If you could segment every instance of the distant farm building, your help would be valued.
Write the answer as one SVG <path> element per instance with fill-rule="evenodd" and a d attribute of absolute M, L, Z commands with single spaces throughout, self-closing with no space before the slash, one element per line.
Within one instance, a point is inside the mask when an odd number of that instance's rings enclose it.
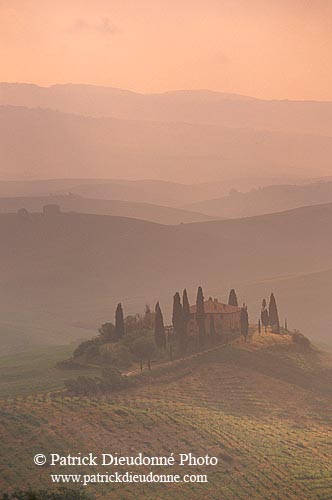
<path fill-rule="evenodd" d="M 217 334 L 220 334 L 228 332 L 235 332 L 240 331 L 240 322 L 241 308 L 219 302 L 217 298 L 213 299 L 211 297 L 204 302 L 205 326 L 207 332 L 209 332 L 211 323 L 211 317 L 213 317 L 215 329 Z M 190 320 L 188 326 L 188 331 L 189 335 L 198 335 L 198 323 L 196 317 L 196 304 L 190 307 Z"/>

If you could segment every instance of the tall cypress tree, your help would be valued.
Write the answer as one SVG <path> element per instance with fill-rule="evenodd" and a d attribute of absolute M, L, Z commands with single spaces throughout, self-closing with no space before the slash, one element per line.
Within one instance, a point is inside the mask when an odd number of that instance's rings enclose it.
<path fill-rule="evenodd" d="M 278 310 L 274 294 L 272 293 L 271 293 L 269 305 L 269 323 L 274 333 L 280 333 L 280 326 L 279 319 Z"/>
<path fill-rule="evenodd" d="M 204 297 L 201 285 L 198 287 L 198 288 L 196 304 L 196 318 L 198 325 L 198 336 L 199 346 L 202 347 L 205 345 L 206 332 L 205 325 Z"/>
<path fill-rule="evenodd" d="M 177 291 L 173 298 L 173 313 L 172 318 L 173 328 L 175 333 L 178 337 L 179 338 L 180 337 L 182 333 L 183 323 L 183 310 L 182 308 L 180 296 L 178 292 Z"/>
<path fill-rule="evenodd" d="M 229 295 L 229 299 L 228 304 L 234 306 L 238 307 L 238 301 L 236 293 L 234 289 L 231 289 Z"/>
<path fill-rule="evenodd" d="M 164 324 L 163 317 L 159 302 L 158 301 L 155 307 L 155 332 L 154 330 L 155 342 L 156 344 L 159 349 L 165 349 L 166 345 L 166 338 Z"/>
<path fill-rule="evenodd" d="M 261 322 L 265 329 L 265 333 L 267 332 L 267 328 L 269 324 L 269 314 L 266 305 L 266 301 L 264 298 L 262 302 L 261 317 Z"/>
<path fill-rule="evenodd" d="M 241 333 L 244 337 L 246 342 L 249 332 L 249 320 L 248 315 L 247 308 L 244 304 L 242 308 L 241 307 L 240 320 Z"/>
<path fill-rule="evenodd" d="M 124 320 L 123 311 L 121 303 L 120 302 L 117 306 L 115 314 L 115 333 L 116 339 L 119 339 L 123 337 L 125 333 Z"/>
<path fill-rule="evenodd" d="M 190 319 L 190 306 L 186 289 L 184 289 L 183 294 L 182 304 L 183 310 L 183 317 L 184 327 L 187 334 L 187 329 Z"/>

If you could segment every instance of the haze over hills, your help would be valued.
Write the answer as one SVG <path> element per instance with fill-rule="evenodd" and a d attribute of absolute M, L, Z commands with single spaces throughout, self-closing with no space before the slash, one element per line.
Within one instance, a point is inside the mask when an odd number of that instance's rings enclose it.
<path fill-rule="evenodd" d="M 8 181 L 0 180 L 0 196 L 4 198 L 39 196 L 56 196 L 71 193 L 90 198 L 150 203 L 158 205 L 180 207 L 184 205 L 200 201 L 205 201 L 209 198 L 223 195 L 235 188 L 245 191 L 249 189 L 274 183 L 278 184 L 283 180 L 278 177 L 244 177 L 240 179 L 230 179 L 222 181 L 193 184 L 186 184 L 167 181 L 147 179 L 139 180 L 80 178 L 73 178 L 34 180 Z M 287 176 L 288 182 L 305 182 L 302 178 Z"/>
<path fill-rule="evenodd" d="M 0 104 L 7 105 L 48 108 L 64 112 L 97 117 L 110 116 L 127 120 L 200 123 L 212 124 L 224 127 L 275 130 L 305 134 L 332 135 L 332 102 L 261 100 L 239 95 L 205 90 L 188 90 L 167 92 L 160 94 L 141 94 L 125 90 L 99 86 L 70 84 L 47 87 L 18 83 L 1 83 L 0 88 Z"/>
<path fill-rule="evenodd" d="M 211 219 L 211 217 L 191 211 L 145 203 L 123 201 L 121 200 L 110 200 L 85 198 L 78 195 L 70 194 L 68 195 L 53 195 L 45 197 L 28 197 L 0 198 L 0 213 L 6 213 L 15 212 L 22 208 L 35 212 L 42 212 L 43 206 L 49 204 L 58 204 L 63 211 L 68 212 L 75 212 L 91 214 L 112 215 L 117 216 L 128 217 L 166 224 L 175 224 L 197 222 Z"/>
<path fill-rule="evenodd" d="M 186 209 L 196 210 L 208 214 L 225 218 L 238 218 L 276 212 L 290 209 L 305 206 L 327 203 L 332 201 L 332 182 L 323 182 L 311 183 L 300 185 L 282 185 L 266 186 L 243 193 L 238 191 L 233 190 L 227 195 L 221 198 L 213 199 L 186 205 Z"/>
<path fill-rule="evenodd" d="M 40 315 L 46 323 L 62 322 L 64 332 L 68 325 L 96 330 L 101 323 L 113 319 L 115 303 L 122 301 L 127 314 L 142 310 L 147 301 L 152 305 L 160 299 L 167 323 L 170 319 L 172 297 L 175 291 L 188 287 L 191 302 L 195 300 L 197 285 L 202 284 L 206 295 L 213 294 L 226 301 L 229 288 L 234 287 L 239 290 L 239 300 L 249 303 L 251 319 L 255 321 L 260 309 L 262 295 L 267 296 L 277 283 L 282 285 L 284 279 L 290 278 L 287 292 L 277 297 L 282 306 L 280 312 L 282 318 L 287 315 L 289 324 L 318 339 L 329 340 L 330 308 L 325 308 L 319 328 L 308 331 L 308 325 L 316 317 L 313 311 L 322 301 L 321 295 L 332 291 L 332 286 L 324 280 L 324 287 L 317 278 L 321 272 L 332 267 L 332 233 L 327 230 L 332 221 L 332 203 L 250 218 L 168 226 L 126 218 L 95 215 L 67 214 L 51 217 L 36 214 L 25 220 L 14 214 L 0 214 L 0 238 L 7 243 L 0 248 L 0 307 L 1 321 L 16 326 L 21 324 L 23 337 L 26 319 L 37 324 Z M 301 275 L 307 286 L 306 300 L 310 300 L 311 308 L 302 302 Z M 2 340 L 3 348 L 11 342 L 10 336 Z"/>
<path fill-rule="evenodd" d="M 48 110 L 13 107 L 0 107 L 1 159 L 1 179 L 80 177 L 118 177 L 120 171 L 122 178 L 132 179 L 143 178 L 172 180 L 188 183 L 210 182 L 218 180 L 254 177 L 275 177 L 276 171 L 279 177 L 291 175 L 305 177 L 326 175 L 330 170 L 330 158 L 332 154 L 332 138 L 327 136 L 294 134 L 245 128 L 228 128 L 216 125 L 119 120 L 112 118 L 90 118 Z"/>

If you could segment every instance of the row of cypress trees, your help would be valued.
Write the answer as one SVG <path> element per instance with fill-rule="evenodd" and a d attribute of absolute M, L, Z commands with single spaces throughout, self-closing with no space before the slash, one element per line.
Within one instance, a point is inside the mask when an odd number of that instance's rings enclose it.
<path fill-rule="evenodd" d="M 263 298 L 260 318 L 259 323 L 259 331 L 261 323 L 265 328 L 266 332 L 267 326 L 271 326 L 273 333 L 280 333 L 280 325 L 279 318 L 278 309 L 274 293 L 271 293 L 270 298 L 269 305 L 267 308 L 267 301 Z"/>
<path fill-rule="evenodd" d="M 184 288 L 182 299 L 182 305 L 179 292 L 176 292 L 173 298 L 173 313 L 172 318 L 173 328 L 179 343 L 180 350 L 182 353 L 186 350 L 187 344 L 187 327 L 190 320 L 190 307 L 188 299 L 187 290 Z M 204 305 L 204 296 L 202 287 L 199 286 L 197 291 L 196 306 L 196 319 L 198 326 L 198 342 L 199 348 L 203 348 L 206 345 L 207 339 Z M 249 321 L 247 308 L 244 304 L 241 310 L 240 323 L 241 333 L 247 338 L 249 331 Z M 216 337 L 216 332 L 213 315 L 210 316 L 209 337 L 212 342 Z M 228 302 L 232 306 L 238 307 L 238 301 L 236 293 L 234 289 L 231 289 Z"/>
<path fill-rule="evenodd" d="M 185 288 L 182 295 L 182 304 L 181 299 L 179 292 L 176 292 L 173 298 L 173 307 L 172 320 L 173 328 L 177 341 L 180 352 L 184 353 L 187 347 L 187 330 L 188 324 L 190 320 L 190 307 L 187 292 Z"/>
<path fill-rule="evenodd" d="M 161 350 L 166 348 L 166 337 L 163 316 L 160 306 L 159 302 L 157 302 L 155 307 L 154 328 L 154 335 L 156 346 Z M 120 340 L 125 334 L 125 326 L 123 310 L 121 302 L 116 306 L 115 317 L 115 321 L 114 340 Z M 188 307 L 189 309 L 189 302 Z"/>
<path fill-rule="evenodd" d="M 179 292 L 176 292 L 173 298 L 173 307 L 172 322 L 175 335 L 179 348 L 180 352 L 184 353 L 187 347 L 188 340 L 187 335 L 187 329 L 190 318 L 190 306 L 186 289 L 184 289 L 182 296 L 182 304 Z M 276 300 L 274 294 L 271 294 L 268 308 L 265 297 L 262 302 L 261 315 L 259 321 L 259 331 L 262 324 L 266 328 L 270 325 L 275 333 L 280 333 L 280 327 L 278 311 Z M 200 348 L 203 348 L 206 343 L 207 334 L 206 329 L 204 305 L 204 294 L 201 286 L 199 286 L 197 291 L 196 306 L 196 319 L 198 326 L 198 343 Z M 167 342 L 163 317 L 159 302 L 157 302 L 155 307 L 154 330 L 154 335 L 156 346 L 161 350 L 165 349 Z M 124 336 L 125 332 L 124 313 L 120 302 L 117 306 L 115 314 L 115 338 L 118 340 Z M 247 339 L 249 332 L 249 320 L 247 308 L 244 304 L 241 309 L 240 320 L 240 326 L 242 335 Z M 231 289 L 228 302 L 230 305 L 238 307 L 238 300 L 235 290 Z M 210 324 L 210 335 L 213 339 L 216 334 L 213 315 L 211 315 Z"/>

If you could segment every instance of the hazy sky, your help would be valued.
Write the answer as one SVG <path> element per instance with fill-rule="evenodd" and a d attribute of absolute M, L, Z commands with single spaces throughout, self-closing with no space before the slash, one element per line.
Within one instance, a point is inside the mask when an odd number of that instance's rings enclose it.
<path fill-rule="evenodd" d="M 100 84 L 146 92 L 188 88 L 204 88 L 270 98 L 313 99 L 332 100 L 332 0 L 105 0 L 0 0 L 0 80 L 37 83 L 43 85 L 68 82 Z"/>

